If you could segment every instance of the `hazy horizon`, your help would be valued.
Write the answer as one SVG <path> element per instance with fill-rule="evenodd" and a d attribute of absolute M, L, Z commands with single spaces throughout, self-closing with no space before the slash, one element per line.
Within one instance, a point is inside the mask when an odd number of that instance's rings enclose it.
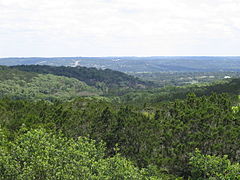
<path fill-rule="evenodd" d="M 0 59 L 9 58 L 79 58 L 77 57 L 82 58 L 86 57 L 88 58 L 92 58 L 90 57 L 96 58 L 100 58 L 104 57 L 109 58 L 114 57 L 112 58 L 117 57 L 123 57 L 121 58 L 128 57 L 137 57 L 141 58 L 154 57 L 240 57 L 240 55 L 233 56 L 231 55 L 205 55 L 207 56 L 203 55 L 166 55 L 164 56 L 160 55 L 156 55 L 154 56 L 18 56 L 0 57 Z"/>

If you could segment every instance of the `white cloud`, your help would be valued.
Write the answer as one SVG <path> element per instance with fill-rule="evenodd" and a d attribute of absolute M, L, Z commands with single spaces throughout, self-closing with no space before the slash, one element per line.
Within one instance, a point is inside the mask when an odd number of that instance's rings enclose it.
<path fill-rule="evenodd" d="M 234 50 L 233 45 L 240 44 L 240 5 L 239 0 L 148 0 L 40 0 L 0 0 L 0 56 L 64 56 L 87 55 L 91 56 L 104 55 L 186 55 L 198 54 L 201 55 L 217 54 L 221 55 L 226 54 L 231 54 L 235 55 L 240 52 Z"/>

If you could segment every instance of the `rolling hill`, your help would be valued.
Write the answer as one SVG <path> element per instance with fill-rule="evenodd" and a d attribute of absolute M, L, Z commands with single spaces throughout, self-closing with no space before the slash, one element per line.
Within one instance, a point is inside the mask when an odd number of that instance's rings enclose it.
<path fill-rule="evenodd" d="M 104 69 L 89 68 L 83 67 L 77 66 L 79 67 L 68 67 L 64 66 L 56 67 L 58 66 L 36 65 L 21 65 L 19 66 L 12 66 L 11 68 L 17 69 L 22 71 L 39 73 L 44 74 L 52 74 L 60 76 L 63 76 L 71 78 L 75 78 L 86 83 L 87 85 L 96 87 L 106 93 L 114 92 L 116 90 L 143 89 L 149 87 L 153 87 L 156 85 L 153 83 L 148 81 L 144 81 L 130 75 L 121 72 L 108 69 L 102 70 Z"/>
<path fill-rule="evenodd" d="M 79 96 L 93 96 L 101 94 L 102 92 L 93 87 L 89 86 L 85 83 L 78 80 L 74 78 L 70 78 L 62 76 L 58 76 L 50 74 L 41 74 L 29 72 L 19 71 L 19 70 L 6 67 L 0 67 L 0 98 L 5 96 L 10 97 L 16 99 L 45 99 L 49 100 L 56 99 L 68 99 Z"/>

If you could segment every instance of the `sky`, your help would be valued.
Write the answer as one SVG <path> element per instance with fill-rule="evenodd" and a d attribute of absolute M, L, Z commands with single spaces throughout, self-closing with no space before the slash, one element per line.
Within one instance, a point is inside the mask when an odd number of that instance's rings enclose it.
<path fill-rule="evenodd" d="M 40 57 L 87 56 L 182 56 L 186 55 L 193 56 L 236 56 L 240 55 L 240 0 L 0 0 L 0 57 Z"/>

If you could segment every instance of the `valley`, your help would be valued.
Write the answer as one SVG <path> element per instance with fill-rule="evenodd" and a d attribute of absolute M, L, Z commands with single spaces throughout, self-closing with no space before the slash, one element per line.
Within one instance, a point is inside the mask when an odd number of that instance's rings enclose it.
<path fill-rule="evenodd" d="M 132 72 L 127 74 L 115 70 L 76 66 L 22 65 L 13 66 L 0 66 L 0 176 L 4 179 L 26 178 L 51 179 L 56 177 L 70 179 L 75 179 L 80 176 L 86 179 L 109 179 L 117 177 L 121 179 L 158 179 L 169 180 L 209 178 L 236 179 L 240 170 L 238 149 L 239 151 L 240 117 L 239 97 L 240 91 L 240 79 L 237 71 L 190 72 L 162 72 L 140 73 Z"/>

